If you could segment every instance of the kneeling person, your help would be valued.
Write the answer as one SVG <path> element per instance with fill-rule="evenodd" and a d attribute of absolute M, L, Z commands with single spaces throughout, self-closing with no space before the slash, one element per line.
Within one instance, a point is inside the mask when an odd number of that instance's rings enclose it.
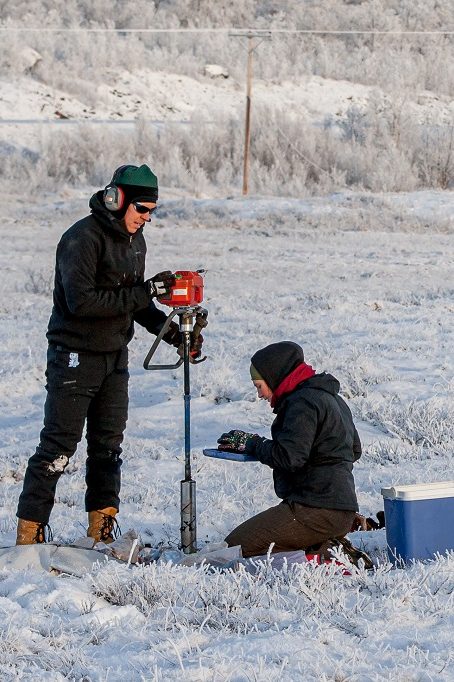
<path fill-rule="evenodd" d="M 358 508 L 353 475 L 353 464 L 361 455 L 361 443 L 348 406 L 339 395 L 340 384 L 331 374 L 323 373 L 318 374 L 304 362 L 303 349 L 296 343 L 285 341 L 269 345 L 255 353 L 251 359 L 251 376 L 259 397 L 270 402 L 276 417 L 271 428 L 271 439 L 237 430 L 224 434 L 218 439 L 219 449 L 240 451 L 254 456 L 273 470 L 275 492 L 283 502 L 252 517 L 233 530 L 225 539 L 229 546 L 241 545 L 244 557 L 266 554 L 273 542 L 272 553 L 310 548 L 322 554 L 326 553 L 331 540 L 342 537 L 350 531 Z"/>

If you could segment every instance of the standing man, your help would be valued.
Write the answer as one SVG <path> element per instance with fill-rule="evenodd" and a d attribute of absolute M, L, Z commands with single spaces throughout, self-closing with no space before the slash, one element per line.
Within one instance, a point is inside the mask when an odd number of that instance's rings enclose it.
<path fill-rule="evenodd" d="M 112 542 L 116 513 L 119 508 L 121 448 L 128 412 L 128 344 L 133 335 L 135 321 L 154 334 L 158 334 L 166 318 L 166 314 L 155 306 L 154 300 L 168 294 L 175 278 L 169 270 L 144 281 L 146 245 L 142 229 L 157 207 L 158 193 L 157 177 L 148 166 L 125 165 L 116 170 L 109 185 L 93 195 L 89 203 L 91 214 L 77 222 L 64 233 L 57 247 L 52 311 L 48 326 L 47 395 L 44 411 L 44 424 L 36 452 L 29 460 L 18 505 L 17 544 L 43 543 L 54 501 L 57 483 L 81 439 L 85 422 L 87 444 L 85 508 L 88 513 L 88 535 L 97 541 Z M 177 323 L 173 323 L 163 340 L 178 348 L 181 337 Z M 192 338 L 192 358 L 199 357 L 203 338 Z"/>

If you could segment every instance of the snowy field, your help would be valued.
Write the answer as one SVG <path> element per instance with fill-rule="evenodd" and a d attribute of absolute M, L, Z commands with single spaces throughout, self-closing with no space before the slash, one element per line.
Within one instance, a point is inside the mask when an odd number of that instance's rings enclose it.
<path fill-rule="evenodd" d="M 236 427 L 267 435 L 273 416 L 267 404 L 257 401 L 248 374 L 250 356 L 263 345 L 284 339 L 302 343 L 308 364 L 335 374 L 351 407 L 364 447 L 363 457 L 354 468 L 361 512 L 369 516 L 384 507 L 380 487 L 453 479 L 454 415 L 454 284 L 454 194 L 449 192 L 424 192 L 406 195 L 339 195 L 302 201 L 273 198 L 190 200 L 163 189 L 161 209 L 148 227 L 148 276 L 164 269 L 206 269 L 205 289 L 209 320 L 204 349 L 208 361 L 192 369 L 192 444 L 197 493 L 199 543 L 219 542 L 238 522 L 276 502 L 269 469 L 257 463 L 220 462 L 203 457 L 202 447 L 213 447 L 220 432 Z M 385 557 L 385 531 L 374 531 L 365 542 L 357 532 L 351 539 L 366 546 L 376 562 L 375 572 L 353 571 L 352 576 L 303 564 L 281 573 L 266 566 L 255 578 L 243 572 L 211 575 L 199 569 L 167 565 L 130 568 L 109 564 L 82 579 L 27 569 L 17 572 L 0 569 L 0 680 L 111 682 L 117 680 L 278 681 L 309 680 L 363 682 L 378 680 L 422 682 L 454 680 L 453 628 L 454 555 L 404 569 L 393 569 Z M 41 426 L 44 398 L 45 334 L 50 308 L 54 250 L 60 234 L 75 220 L 85 215 L 91 188 L 54 195 L 30 196 L 23 190 L 1 202 L 0 362 L 0 544 L 14 544 L 15 510 L 28 457 L 34 452 Z M 122 529 L 135 528 L 145 542 L 176 548 L 179 540 L 179 482 L 183 476 L 183 428 L 182 371 L 145 372 L 141 364 L 153 340 L 140 328 L 131 344 L 130 413 L 124 447 L 122 506 L 119 518 Z M 55 541 L 68 544 L 85 533 L 84 492 L 84 449 L 82 444 L 59 484 L 51 522 Z M 160 359 L 173 359 L 172 350 L 164 347 Z"/>

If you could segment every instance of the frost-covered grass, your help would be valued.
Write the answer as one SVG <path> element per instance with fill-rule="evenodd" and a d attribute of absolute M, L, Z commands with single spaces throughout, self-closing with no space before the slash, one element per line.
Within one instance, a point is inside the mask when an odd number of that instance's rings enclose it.
<path fill-rule="evenodd" d="M 452 194 L 439 192 L 405 195 L 337 195 L 303 201 L 274 198 L 183 200 L 163 188 L 161 209 L 147 229 L 149 276 L 161 270 L 206 268 L 205 304 L 210 313 L 205 346 L 208 361 L 192 368 L 192 444 L 197 493 L 199 543 L 220 541 L 238 522 L 276 502 L 269 469 L 255 463 L 240 464 L 203 458 L 202 447 L 213 446 L 219 433 L 234 426 L 266 435 L 273 417 L 267 405 L 256 401 L 248 373 L 250 355 L 262 345 L 285 338 L 302 343 L 309 363 L 338 377 L 353 411 L 365 452 L 354 469 L 361 511 L 369 516 L 382 508 L 381 486 L 452 479 L 453 411 Z M 394 571 L 383 557 L 384 531 L 376 531 L 371 540 L 379 566 L 373 574 L 353 570 L 353 575 L 302 565 L 281 573 L 264 566 L 255 578 L 245 572 L 222 574 L 168 565 L 137 568 L 107 565 L 83 579 L 4 569 L 0 575 L 1 636 L 0 673 L 2 679 L 114 681 L 119 680 L 249 680 L 412 681 L 452 680 L 454 673 L 451 642 L 454 573 L 452 556 Z M 0 205 L 2 240 L 0 294 L 0 396 L 0 531 L 3 544 L 14 542 L 15 510 L 27 459 L 37 445 L 44 401 L 45 331 L 51 304 L 49 289 L 56 243 L 62 231 L 85 213 L 90 187 L 58 198 L 44 194 L 28 201 L 24 218 L 23 196 L 5 196 Z M 147 543 L 176 547 L 179 540 L 179 482 L 183 476 L 183 422 L 182 371 L 145 372 L 141 365 L 152 340 L 139 328 L 131 345 L 131 405 L 124 447 L 123 502 L 119 519 L 124 531 L 133 526 Z M 60 483 L 51 522 L 56 540 L 66 543 L 85 533 L 83 442 Z M 174 357 L 171 348 L 159 349 L 159 359 Z"/>
<path fill-rule="evenodd" d="M 452 553 L 425 565 L 417 564 L 402 571 L 385 562 L 372 573 L 351 567 L 351 576 L 343 576 L 340 567 L 319 568 L 306 563 L 276 572 L 268 562 L 261 563 L 255 576 L 243 571 L 223 573 L 202 568 L 186 568 L 167 564 L 131 569 L 113 564 L 101 567 L 83 581 L 71 578 L 46 576 L 28 571 L 1 576 L 0 591 L 4 616 L 1 626 L 0 671 L 2 679 L 71 680 L 103 681 L 108 680 L 222 680 L 255 681 L 308 679 L 313 680 L 452 680 L 453 662 L 451 644 L 454 557 Z"/>

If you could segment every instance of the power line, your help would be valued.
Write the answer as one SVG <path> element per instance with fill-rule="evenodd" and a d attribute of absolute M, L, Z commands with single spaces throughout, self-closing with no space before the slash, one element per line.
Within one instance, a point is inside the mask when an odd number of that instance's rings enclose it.
<path fill-rule="evenodd" d="M 429 35 L 438 36 L 442 35 L 447 36 L 454 35 L 454 30 L 370 30 L 364 29 L 352 30 L 308 29 L 274 29 L 234 28 L 162 28 L 88 28 L 60 28 L 0 26 L 0 32 L 7 32 L 12 31 L 28 33 L 38 32 L 43 33 L 114 33 L 127 34 L 131 33 L 148 34 L 174 34 L 178 33 L 185 34 L 201 34 L 205 33 L 228 34 L 234 31 L 244 33 L 245 37 L 249 32 L 264 31 L 270 34 L 333 35 L 338 36 L 347 35 L 396 36 L 400 37 L 407 36 L 420 36 Z"/>

